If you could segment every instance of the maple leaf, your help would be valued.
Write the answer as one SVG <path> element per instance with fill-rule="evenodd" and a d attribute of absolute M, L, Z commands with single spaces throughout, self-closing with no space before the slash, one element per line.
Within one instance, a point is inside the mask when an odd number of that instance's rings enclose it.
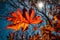
<path fill-rule="evenodd" d="M 11 15 L 13 17 L 7 17 L 7 21 L 8 20 L 12 22 L 14 23 L 7 26 L 8 29 L 12 29 L 16 31 L 20 29 L 22 27 L 24 31 L 28 26 L 30 24 L 37 24 L 42 22 L 42 20 L 40 20 L 40 16 L 34 16 L 34 10 L 32 9 L 29 10 L 32 12 L 27 13 L 29 12 L 25 11 L 25 8 L 24 10 L 23 8 L 24 12 L 23 14 L 22 12 L 19 8 L 17 11 L 18 12 L 12 12 Z M 30 15 L 28 14 L 30 13 Z M 25 15 L 24 16 L 24 14 L 25 14 Z"/>
<path fill-rule="evenodd" d="M 46 27 L 39 28 L 44 31 L 48 31 L 47 30 L 52 32 L 53 30 L 54 32 L 54 28 L 49 25 L 46 25 Z"/>

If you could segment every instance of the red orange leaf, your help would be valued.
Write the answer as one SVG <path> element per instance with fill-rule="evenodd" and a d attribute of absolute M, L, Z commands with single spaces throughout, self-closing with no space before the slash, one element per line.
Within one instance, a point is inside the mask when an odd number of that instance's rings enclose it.
<path fill-rule="evenodd" d="M 30 9 L 31 12 L 29 13 L 26 11 L 26 9 L 24 9 L 25 11 L 23 12 L 23 14 L 22 14 L 22 11 L 19 9 L 17 10 L 17 13 L 13 12 L 11 14 L 12 17 L 8 17 L 7 20 L 8 20 L 14 23 L 13 24 L 7 26 L 8 29 L 12 29 L 16 31 L 19 30 L 22 27 L 23 28 L 23 32 L 28 27 L 29 24 L 38 24 L 42 22 L 42 20 L 40 19 L 41 17 L 40 16 L 35 16 L 34 12 L 35 12 L 32 8 Z M 24 13 L 25 13 L 25 14 Z M 24 14 L 24 15 L 23 14 Z"/>

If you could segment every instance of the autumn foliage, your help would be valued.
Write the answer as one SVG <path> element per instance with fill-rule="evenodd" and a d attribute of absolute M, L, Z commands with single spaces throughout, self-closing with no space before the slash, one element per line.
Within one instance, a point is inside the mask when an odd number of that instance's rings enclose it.
<path fill-rule="evenodd" d="M 34 9 L 31 8 L 29 11 L 29 12 L 24 8 L 22 12 L 20 9 L 17 9 L 17 12 L 12 12 L 11 15 L 13 17 L 7 17 L 7 20 L 11 21 L 13 23 L 9 25 L 8 24 L 7 29 L 12 29 L 16 31 L 20 29 L 21 28 L 23 28 L 24 31 L 28 26 L 30 24 L 38 24 L 42 22 L 41 18 L 40 20 L 41 17 L 39 16 L 35 16 L 35 12 Z"/>

